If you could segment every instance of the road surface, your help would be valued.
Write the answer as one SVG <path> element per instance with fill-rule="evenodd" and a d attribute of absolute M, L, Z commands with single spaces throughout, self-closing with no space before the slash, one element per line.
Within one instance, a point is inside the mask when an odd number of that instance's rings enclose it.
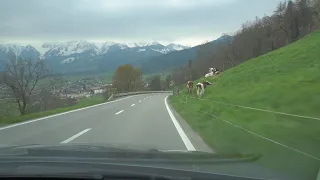
<path fill-rule="evenodd" d="M 0 127 L 0 145 L 19 145 L 36 144 L 51 145 L 72 143 L 91 144 L 104 144 L 127 145 L 131 147 L 154 148 L 165 150 L 197 150 L 194 144 L 198 144 L 200 149 L 205 146 L 201 139 L 197 138 L 194 132 L 184 124 L 184 128 L 188 131 L 188 136 L 180 124 L 181 120 L 176 119 L 173 111 L 166 102 L 166 98 L 169 94 L 160 93 L 158 94 L 146 94 L 127 97 L 108 103 L 72 112 L 65 113 L 51 117 L 39 119 L 5 127 Z"/>
<path fill-rule="evenodd" d="M 24 145 L 35 144 L 46 145 L 69 144 L 116 145 L 146 149 L 154 148 L 162 150 L 177 150 L 200 151 L 213 152 L 194 131 L 190 127 L 170 106 L 166 101 L 169 94 L 163 93 L 157 94 L 145 94 L 126 97 L 107 103 L 47 117 L 3 127 L 0 128 L 0 145 Z M 257 165 L 249 163 L 221 164 L 217 163 L 213 169 L 216 173 L 229 174 L 242 176 L 263 177 L 282 177 Z M 296 179 L 291 177 L 287 179 Z"/>

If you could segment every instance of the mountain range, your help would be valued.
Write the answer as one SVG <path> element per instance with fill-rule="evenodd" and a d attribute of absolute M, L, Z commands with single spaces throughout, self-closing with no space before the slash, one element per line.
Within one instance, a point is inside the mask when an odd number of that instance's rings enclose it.
<path fill-rule="evenodd" d="M 233 38 L 232 36 L 227 35 L 223 35 L 217 39 L 194 47 L 185 49 L 180 51 L 174 51 L 160 56 L 150 57 L 142 60 L 138 63 L 133 65 L 140 67 L 144 73 L 160 73 L 166 71 L 171 71 L 175 69 L 175 68 L 179 68 L 188 64 L 189 60 L 195 60 L 198 53 L 200 49 L 205 48 L 207 53 L 211 55 L 210 53 L 214 51 L 218 44 L 223 43 L 228 43 L 232 42 Z"/>
<path fill-rule="evenodd" d="M 30 45 L 8 44 L 0 44 L 0 69 L 3 69 L 3 63 L 10 58 L 20 57 L 24 59 L 44 59 L 50 70 L 55 73 L 72 73 L 90 71 L 109 71 L 113 70 L 119 65 L 127 63 L 134 63 L 142 59 L 149 58 L 189 48 L 189 47 L 177 44 L 162 45 L 161 43 L 155 42 L 147 43 L 143 42 L 129 43 L 117 43 L 113 42 L 97 43 L 93 43 L 83 40 L 79 41 L 75 41 L 51 43 L 43 43 L 41 47 L 34 47 Z"/>
<path fill-rule="evenodd" d="M 97 43 L 93 43 L 84 40 L 80 41 L 72 41 L 60 43 L 45 43 L 41 46 L 36 48 L 30 45 L 23 46 L 16 44 L 0 44 L 0 71 L 3 70 L 3 64 L 9 57 L 14 58 L 17 56 L 26 59 L 36 59 L 40 58 L 45 60 L 47 66 L 52 73 L 67 74 L 99 73 L 104 72 L 113 72 L 120 65 L 127 64 L 131 64 L 142 69 L 143 73 L 157 73 L 166 71 L 183 66 L 188 63 L 189 60 L 194 60 L 199 50 L 203 45 L 193 47 L 189 47 L 177 44 L 162 45 L 161 43 L 155 42 L 147 43 L 143 42 L 129 43 L 117 43 L 113 42 Z M 218 43 L 232 40 L 232 36 L 221 36 L 221 37 L 208 43 L 212 51 Z"/>

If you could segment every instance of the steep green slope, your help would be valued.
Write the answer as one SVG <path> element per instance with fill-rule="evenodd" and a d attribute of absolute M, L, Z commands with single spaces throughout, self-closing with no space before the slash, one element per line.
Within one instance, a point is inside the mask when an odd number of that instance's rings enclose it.
<path fill-rule="evenodd" d="M 224 72 L 216 78 L 207 78 L 214 83 L 207 88 L 201 100 L 187 94 L 185 90 L 179 95 L 171 97 L 171 104 L 217 153 L 225 153 L 260 154 L 261 156 L 257 163 L 278 172 L 288 174 L 299 179 L 315 179 L 320 166 L 320 31 L 317 31 L 296 42 L 278 50 L 246 62 L 236 67 Z M 233 105 L 239 105 L 267 110 L 270 112 L 241 107 Z M 314 118 L 297 117 L 293 115 L 309 116 Z M 283 112 L 288 114 L 280 114 L 271 111 Z"/>

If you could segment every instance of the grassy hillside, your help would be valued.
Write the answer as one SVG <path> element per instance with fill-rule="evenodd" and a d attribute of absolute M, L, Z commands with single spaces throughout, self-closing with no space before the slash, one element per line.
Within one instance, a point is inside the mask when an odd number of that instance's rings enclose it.
<path fill-rule="evenodd" d="M 320 31 L 317 31 L 296 42 L 278 50 L 246 62 L 236 67 L 224 72 L 219 77 L 208 79 L 214 83 L 207 88 L 205 94 L 201 100 L 187 94 L 185 90 L 179 95 L 171 97 L 171 104 L 217 153 L 238 153 L 247 154 L 254 153 L 262 156 L 257 163 L 275 171 L 292 175 L 299 179 L 314 179 L 320 167 L 320 61 Z M 319 119 L 311 119 L 278 114 L 237 107 L 219 103 L 216 101 L 268 110 L 314 117 Z M 244 129 L 283 144 L 285 147 L 247 132 Z M 312 157 L 294 151 L 296 150 L 306 153 Z M 187 101 L 187 105 L 183 102 Z M 232 123 L 232 125 L 224 121 Z"/>

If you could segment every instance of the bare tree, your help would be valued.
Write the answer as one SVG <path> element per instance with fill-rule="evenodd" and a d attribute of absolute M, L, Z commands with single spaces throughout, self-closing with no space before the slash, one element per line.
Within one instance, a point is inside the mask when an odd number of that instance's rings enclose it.
<path fill-rule="evenodd" d="M 6 86 L 11 89 L 12 94 L 19 108 L 21 115 L 26 114 L 27 107 L 29 102 L 29 99 L 33 94 L 39 82 L 48 72 L 44 65 L 44 62 L 41 60 L 37 60 L 35 61 L 19 59 L 12 58 L 12 59 L 6 62 L 5 67 L 5 72 L 3 76 L 3 81 Z"/>

